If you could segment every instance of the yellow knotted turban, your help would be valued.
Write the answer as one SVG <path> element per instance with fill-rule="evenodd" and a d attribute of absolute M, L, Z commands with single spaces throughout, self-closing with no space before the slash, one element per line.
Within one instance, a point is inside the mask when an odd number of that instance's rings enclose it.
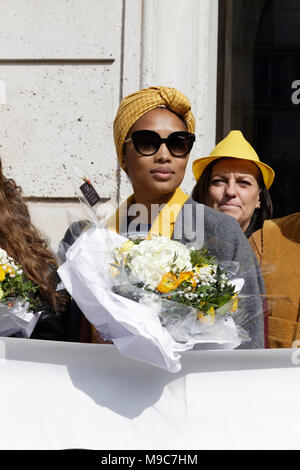
<path fill-rule="evenodd" d="M 170 87 L 158 86 L 140 90 L 129 95 L 122 100 L 118 109 L 114 122 L 114 140 L 118 158 L 121 168 L 123 168 L 123 150 L 124 142 L 129 131 L 136 121 L 146 113 L 160 106 L 164 106 L 171 111 L 182 117 L 187 126 L 189 132 L 195 133 L 195 120 L 191 110 L 191 105 L 189 100 L 182 92 Z"/>

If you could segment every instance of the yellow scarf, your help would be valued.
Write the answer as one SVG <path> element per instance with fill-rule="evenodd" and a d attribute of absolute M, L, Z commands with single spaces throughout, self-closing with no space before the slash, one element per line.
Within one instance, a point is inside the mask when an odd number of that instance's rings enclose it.
<path fill-rule="evenodd" d="M 172 237 L 175 223 L 179 213 L 189 196 L 186 194 L 178 187 L 171 198 L 164 206 L 154 221 L 148 233 L 148 239 L 153 235 L 157 235 L 166 236 L 170 238 Z M 108 221 L 108 229 L 120 233 L 120 229 L 125 218 L 127 218 L 127 209 L 134 201 L 134 195 L 131 195 L 126 201 L 121 204 L 115 213 Z"/>

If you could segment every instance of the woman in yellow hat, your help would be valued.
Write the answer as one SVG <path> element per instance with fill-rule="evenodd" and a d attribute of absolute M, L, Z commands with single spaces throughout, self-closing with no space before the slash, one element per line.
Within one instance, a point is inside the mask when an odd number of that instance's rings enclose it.
<path fill-rule="evenodd" d="M 189 155 L 195 139 L 195 122 L 188 98 L 178 90 L 168 87 L 151 87 L 133 93 L 126 97 L 121 102 L 114 121 L 114 140 L 120 166 L 127 174 L 133 187 L 133 194 L 123 202 L 109 221 L 109 228 L 125 235 L 129 232 L 138 231 L 147 232 L 149 238 L 154 234 L 167 236 L 176 239 L 182 243 L 197 246 L 205 245 L 217 260 L 236 261 L 241 267 L 241 274 L 245 279 L 243 294 L 252 296 L 251 301 L 247 307 L 250 320 L 248 332 L 251 339 L 241 344 L 243 348 L 264 348 L 264 330 L 262 308 L 260 295 L 264 293 L 263 281 L 255 256 L 238 223 L 233 223 L 229 217 L 194 201 L 179 188 L 183 179 Z M 72 244 L 71 230 L 65 236 L 64 243 Z"/>
<path fill-rule="evenodd" d="M 234 130 L 214 148 L 209 156 L 197 159 L 193 164 L 193 172 L 197 182 L 193 190 L 192 196 L 194 200 L 233 217 L 238 221 L 248 239 L 253 232 L 261 228 L 264 220 L 272 218 L 272 203 L 268 190 L 273 182 L 275 174 L 272 168 L 260 161 L 258 155 L 244 137 L 241 131 Z"/>

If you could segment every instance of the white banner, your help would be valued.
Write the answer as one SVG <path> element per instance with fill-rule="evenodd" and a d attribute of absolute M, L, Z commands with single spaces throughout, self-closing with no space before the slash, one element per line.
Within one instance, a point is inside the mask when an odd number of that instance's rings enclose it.
<path fill-rule="evenodd" d="M 270 350 L 254 350 L 188 351 L 182 354 L 182 370 L 175 375 L 151 365 L 122 356 L 113 345 L 79 344 L 11 338 L 0 338 L 0 396 L 1 408 L 0 449 L 7 449 L 179 449 L 300 449 L 299 421 L 300 411 L 299 391 L 300 387 L 300 349 Z"/>

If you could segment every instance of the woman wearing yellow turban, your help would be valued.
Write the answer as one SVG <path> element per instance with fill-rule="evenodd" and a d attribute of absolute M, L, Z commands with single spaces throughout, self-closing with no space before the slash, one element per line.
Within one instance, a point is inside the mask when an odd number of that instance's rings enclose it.
<path fill-rule="evenodd" d="M 245 279 L 242 294 L 253 296 L 246 308 L 251 319 L 247 328 L 251 340 L 242 343 L 242 348 L 264 348 L 264 335 L 263 318 L 260 295 L 264 292 L 262 277 L 254 254 L 238 223 L 228 216 L 207 207 L 194 201 L 179 188 L 183 179 L 189 155 L 195 139 L 195 122 L 188 98 L 176 89 L 168 87 L 151 87 L 131 94 L 122 100 L 114 121 L 114 140 L 120 167 L 127 173 L 133 188 L 133 193 L 118 209 L 109 221 L 109 228 L 123 234 L 134 231 L 148 231 L 148 238 L 155 234 L 164 235 L 198 247 L 204 244 L 218 260 L 234 261 L 240 264 L 240 273 Z M 64 238 L 69 245 L 72 240 Z"/>
<path fill-rule="evenodd" d="M 195 122 L 190 103 L 185 95 L 173 88 L 165 87 L 151 87 L 131 94 L 121 101 L 114 123 L 114 140 L 120 166 L 127 174 L 132 184 L 134 193 L 119 209 L 109 222 L 110 228 L 123 232 L 128 232 L 129 227 L 128 208 L 131 207 L 130 213 L 134 215 L 134 211 L 145 209 L 139 218 L 144 232 L 151 226 L 149 237 L 154 233 L 172 237 L 175 221 L 182 206 L 188 198 L 179 187 L 184 176 L 189 155 L 195 139 Z M 162 204 L 167 205 L 155 218 L 155 209 Z M 136 224 L 131 223 L 132 229 L 136 228 Z"/>

